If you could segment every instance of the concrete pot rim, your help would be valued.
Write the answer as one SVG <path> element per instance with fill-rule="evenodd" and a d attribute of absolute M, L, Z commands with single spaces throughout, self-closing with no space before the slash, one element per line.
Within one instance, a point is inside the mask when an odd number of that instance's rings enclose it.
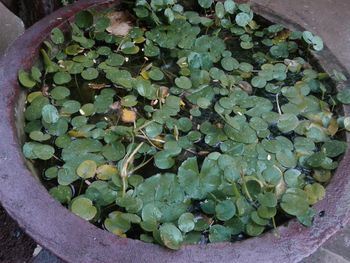
<path fill-rule="evenodd" d="M 67 262 L 188 262 L 253 262 L 257 260 L 261 262 L 297 262 L 313 253 L 319 246 L 340 229 L 348 222 L 350 213 L 350 173 L 350 151 L 345 155 L 327 189 L 327 197 L 314 207 L 319 211 L 325 211 L 325 217 L 316 216 L 313 226 L 309 228 L 304 227 L 294 220 L 290 221 L 288 225 L 279 227 L 279 239 L 271 231 L 259 237 L 233 243 L 219 243 L 206 245 L 184 246 L 180 251 L 172 251 L 153 244 L 148 244 L 135 240 L 119 238 L 77 217 L 50 197 L 47 191 L 36 179 L 31 173 L 25 163 L 17 133 L 16 121 L 22 108 L 17 105 L 21 92 L 17 79 L 17 71 L 22 68 L 29 68 L 38 56 L 38 49 L 43 40 L 47 38 L 54 27 L 61 26 L 78 11 L 92 7 L 120 3 L 120 0 L 85 0 L 61 9 L 40 21 L 24 33 L 10 48 L 0 62 L 0 111 L 2 115 L 0 126 L 0 200 L 5 209 L 34 240 Z M 334 69 L 346 71 L 327 48 L 316 57 L 327 72 Z M 301 28 L 290 20 L 279 17 L 274 12 L 258 5 L 254 5 L 256 12 L 273 21 L 281 23 L 290 28 Z M 349 107 L 344 107 L 344 113 L 350 114 Z M 339 86 L 339 90 L 345 87 Z"/>

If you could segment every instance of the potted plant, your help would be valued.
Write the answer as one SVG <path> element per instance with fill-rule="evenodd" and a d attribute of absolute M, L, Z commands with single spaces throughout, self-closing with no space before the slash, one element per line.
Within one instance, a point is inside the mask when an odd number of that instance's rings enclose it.
<path fill-rule="evenodd" d="M 230 1 L 218 2 L 199 0 L 195 9 L 186 9 L 175 1 L 137 1 L 132 8 L 126 4 L 119 10 L 109 8 L 109 1 L 87 10 L 95 1 L 74 4 L 66 15 L 71 23 L 55 24 L 37 31 L 42 37 L 22 56 L 30 54 L 25 64 L 9 55 L 3 61 L 14 60 L 13 67 L 9 62 L 9 77 L 15 71 L 22 86 L 30 90 L 27 94 L 22 90 L 17 106 L 17 125 L 28 167 L 42 180 L 52 196 L 80 217 L 112 232 L 115 236 L 84 222 L 55 203 L 44 190 L 26 174 L 24 182 L 37 190 L 31 194 L 21 192 L 21 197 L 14 200 L 18 205 L 28 194 L 33 204 L 43 195 L 46 211 L 36 207 L 24 213 L 9 209 L 25 227 L 33 225 L 33 215 L 41 219 L 36 228 L 26 229 L 36 238 L 44 229 L 59 239 L 66 238 L 56 230 L 75 236 L 77 247 L 87 250 L 85 255 L 75 248 L 65 259 L 72 260 L 78 253 L 80 262 L 111 261 L 113 256 L 136 261 L 130 251 L 152 254 L 157 261 L 182 262 L 192 258 L 200 261 L 214 259 L 219 253 L 225 261 L 235 260 L 233 254 L 242 256 L 254 246 L 257 250 L 243 259 L 248 262 L 255 257 L 286 259 L 290 252 L 281 249 L 277 252 L 262 253 L 267 249 L 272 252 L 276 243 L 282 248 L 290 246 L 288 239 L 295 237 L 302 242 L 292 245 L 293 252 L 301 248 L 314 249 L 335 230 L 328 228 L 335 218 L 319 217 L 318 211 L 335 212 L 335 208 L 320 209 L 325 202 L 310 207 L 325 197 L 328 203 L 335 199 L 329 195 L 339 194 L 345 202 L 345 192 L 334 190 L 346 186 L 347 177 L 336 179 L 345 173 L 343 160 L 326 192 L 324 187 L 330 180 L 340 158 L 346 151 L 343 131 L 349 128 L 349 117 L 342 117 L 340 103 L 350 103 L 348 90 L 336 91 L 330 77 L 345 81 L 345 76 L 337 71 L 325 73 L 312 61 L 313 51 L 323 50 L 323 40 L 308 31 L 291 31 L 280 25 L 271 25 L 254 15 L 249 5 Z M 3 178 L 5 187 L 18 181 L 7 173 L 7 164 Z M 62 248 L 49 242 L 47 246 L 62 257 Z M 28 51 L 40 49 L 41 59 L 35 63 L 34 54 Z M 17 143 L 14 151 L 7 151 L 12 158 L 21 154 Z M 13 194 L 6 191 L 4 204 L 7 208 Z M 43 213 L 51 215 L 41 229 Z M 312 252 L 301 251 L 291 261 Z M 19 171 L 29 173 L 25 166 L 16 164 Z M 282 226 L 292 215 L 298 218 Z M 56 210 L 61 212 L 58 219 L 51 213 Z M 337 210 L 340 220 L 347 214 Z M 32 39 L 29 32 L 21 40 Z M 302 236 L 308 236 L 308 242 L 303 242 Z M 317 245 L 309 234 L 314 233 Z M 261 237 L 239 240 L 260 235 L 265 231 Z M 48 242 L 46 236 L 38 242 Z M 147 243 L 158 243 L 166 248 Z"/>

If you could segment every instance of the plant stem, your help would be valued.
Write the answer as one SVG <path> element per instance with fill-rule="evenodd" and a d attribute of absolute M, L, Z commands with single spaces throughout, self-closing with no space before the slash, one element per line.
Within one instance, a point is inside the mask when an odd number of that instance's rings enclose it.
<path fill-rule="evenodd" d="M 122 197 L 125 197 L 126 191 L 126 177 L 122 177 L 122 185 L 123 183 L 122 188 Z"/>
<path fill-rule="evenodd" d="M 154 147 L 159 150 L 163 150 L 162 149 L 155 145 L 152 141 L 152 139 L 150 139 L 141 129 L 140 131 L 143 135 L 144 136 L 139 135 L 135 136 L 139 138 L 145 139 Z M 161 143 L 166 143 L 162 141 Z"/>
<path fill-rule="evenodd" d="M 132 162 L 134 157 L 140 148 L 143 146 L 144 142 L 141 142 L 134 150 L 129 156 L 128 153 L 125 157 L 127 156 L 127 158 L 124 162 L 123 160 L 123 165 L 121 171 L 121 176 L 123 184 L 123 190 L 122 195 L 124 198 L 126 191 L 126 181 L 129 174 L 128 171 L 128 167 L 131 162 Z"/>
<path fill-rule="evenodd" d="M 282 114 L 279 102 L 279 94 L 280 93 L 276 94 L 276 99 L 277 107 L 279 115 L 283 115 Z"/>
<path fill-rule="evenodd" d="M 232 187 L 233 185 L 233 191 L 236 198 L 239 198 L 241 195 L 239 191 L 236 183 L 233 183 Z"/>
<path fill-rule="evenodd" d="M 153 160 L 153 157 L 150 158 L 145 162 L 142 163 L 131 171 L 130 174 L 132 174 L 146 165 L 152 160 Z"/>
<path fill-rule="evenodd" d="M 241 171 L 240 175 L 241 177 L 243 190 L 245 193 L 250 202 L 253 202 L 253 200 L 246 185 L 246 183 L 244 179 L 243 173 Z"/>
<path fill-rule="evenodd" d="M 217 198 L 214 194 L 210 193 L 209 193 L 213 198 L 216 202 L 220 202 L 219 198 L 218 200 Z"/>
<path fill-rule="evenodd" d="M 276 225 L 275 218 L 276 217 L 272 217 L 272 221 L 274 229 L 274 233 L 276 237 L 280 237 L 280 235 Z"/>
<path fill-rule="evenodd" d="M 148 141 L 152 141 L 157 142 L 164 144 L 166 143 L 164 140 L 153 138 L 152 139 L 146 136 L 142 135 L 136 135 L 137 138 L 144 139 Z M 157 149 L 158 147 L 155 146 Z M 151 143 L 153 146 L 154 146 L 153 144 Z"/>
<path fill-rule="evenodd" d="M 84 182 L 83 178 L 82 180 L 81 178 L 80 188 L 79 186 L 78 197 L 81 193 Z"/>
<path fill-rule="evenodd" d="M 146 127 L 156 121 L 154 120 L 150 120 L 152 121 L 149 121 L 145 123 L 139 127 L 134 130 L 135 134 L 136 133 L 142 129 Z"/>

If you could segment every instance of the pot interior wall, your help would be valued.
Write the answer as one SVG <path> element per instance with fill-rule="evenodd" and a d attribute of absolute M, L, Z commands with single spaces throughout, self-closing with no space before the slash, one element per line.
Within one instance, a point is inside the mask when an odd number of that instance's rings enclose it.
<path fill-rule="evenodd" d="M 14 110 L 15 114 L 15 124 L 17 135 L 18 142 L 22 149 L 27 137 L 24 130 L 25 124 L 25 119 L 24 115 L 26 104 L 26 98 L 28 93 L 25 90 L 21 89 L 17 95 L 18 96 L 16 102 Z M 28 168 L 31 172 L 32 175 L 40 181 L 40 176 L 38 171 L 35 167 L 33 163 L 28 160 L 23 156 L 23 158 Z"/>

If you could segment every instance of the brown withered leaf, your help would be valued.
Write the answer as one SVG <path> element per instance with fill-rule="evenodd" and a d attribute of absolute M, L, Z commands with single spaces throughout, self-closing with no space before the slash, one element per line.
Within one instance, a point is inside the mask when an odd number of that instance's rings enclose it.
<path fill-rule="evenodd" d="M 48 97 L 49 95 L 49 91 L 48 93 L 49 89 L 49 86 L 45 84 L 42 86 L 42 87 L 41 91 L 43 95 L 43 96 Z"/>
<path fill-rule="evenodd" d="M 110 107 L 112 110 L 120 110 L 121 106 L 121 102 L 119 101 L 117 101 L 113 103 Z"/>
<path fill-rule="evenodd" d="M 278 184 L 276 185 L 275 189 L 275 193 L 278 199 L 281 198 L 281 197 L 285 192 L 287 188 L 286 184 L 283 178 L 282 178 Z"/>
<path fill-rule="evenodd" d="M 159 89 L 159 96 L 162 100 L 163 104 L 164 102 L 166 97 L 168 97 L 169 93 L 169 88 L 165 86 L 160 86 Z"/>
<path fill-rule="evenodd" d="M 109 85 L 102 83 L 103 84 L 94 83 L 90 83 L 88 84 L 89 88 L 91 88 L 95 90 L 99 90 L 109 86 Z"/>
<path fill-rule="evenodd" d="M 108 16 L 111 22 L 110 25 L 106 30 L 110 33 L 117 36 L 126 36 L 132 28 L 132 22 L 131 17 L 127 12 L 117 11 L 116 12 L 110 13 Z"/>
<path fill-rule="evenodd" d="M 253 89 L 251 85 L 249 85 L 251 84 L 245 81 L 241 81 L 239 84 L 239 87 L 244 91 L 250 95 L 251 93 L 252 95 Z"/>

